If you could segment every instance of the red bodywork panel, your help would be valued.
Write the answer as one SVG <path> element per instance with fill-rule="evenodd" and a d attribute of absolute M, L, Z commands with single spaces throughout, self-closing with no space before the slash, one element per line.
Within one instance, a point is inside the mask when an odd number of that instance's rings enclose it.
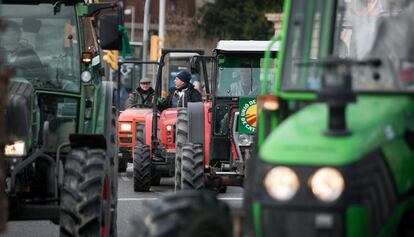
<path fill-rule="evenodd" d="M 235 160 L 239 160 L 239 159 L 236 149 L 236 145 L 234 144 L 234 140 L 232 139 L 230 139 L 231 147 L 231 154 L 233 159 Z M 230 112 L 233 116 L 229 116 L 231 119 L 230 126 L 236 126 L 234 125 L 233 124 L 233 119 L 236 112 L 239 112 L 239 108 L 232 108 Z M 231 132 L 231 129 L 230 130 Z"/>
<path fill-rule="evenodd" d="M 163 111 L 162 112 L 158 120 L 157 132 L 157 136 L 160 143 L 161 144 L 166 147 L 164 148 L 166 149 L 175 149 L 175 145 L 174 134 L 175 130 L 174 127 L 176 122 L 177 116 L 177 109 L 175 108 L 171 108 Z M 171 130 L 167 132 L 167 125 L 171 126 Z"/>
<path fill-rule="evenodd" d="M 151 145 L 151 139 L 150 137 L 152 125 L 152 118 L 153 114 L 152 109 L 144 108 L 132 108 L 126 110 L 121 113 L 118 119 L 118 129 L 119 147 L 130 147 L 133 153 L 134 148 L 136 141 L 136 125 L 140 122 L 144 122 L 146 131 L 145 130 L 146 137 L 145 142 L 147 145 Z M 131 124 L 131 131 L 122 131 L 120 125 L 124 123 L 127 123 Z"/>
<path fill-rule="evenodd" d="M 209 112 L 212 107 L 212 103 L 210 102 L 206 103 L 204 103 L 204 161 L 205 167 L 208 167 L 209 163 L 209 159 L 210 141 L 211 124 L 212 118 L 212 114 L 213 113 Z"/>

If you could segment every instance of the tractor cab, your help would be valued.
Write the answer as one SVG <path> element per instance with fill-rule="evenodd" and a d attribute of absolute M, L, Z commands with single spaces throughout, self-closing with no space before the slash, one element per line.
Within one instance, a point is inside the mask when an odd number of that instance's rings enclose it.
<path fill-rule="evenodd" d="M 414 4 L 410 1 L 293 1 L 285 2 L 284 29 L 280 37 L 282 41 L 282 56 L 279 61 L 271 95 L 260 97 L 259 107 L 258 152 L 253 162 L 245 196 L 247 215 L 255 236 L 273 236 L 277 232 L 285 236 L 319 236 L 410 236 L 414 228 L 409 224 L 414 212 L 413 184 L 414 156 L 413 143 L 414 103 L 412 99 L 414 78 L 413 69 L 411 32 Z"/>
<path fill-rule="evenodd" d="M 260 93 L 263 83 L 266 83 L 266 88 L 270 89 L 271 84 L 264 81 L 264 53 L 268 47 L 270 41 L 243 41 L 223 40 L 218 42 L 217 46 L 214 52 L 217 62 L 216 76 L 213 84 L 215 93 L 213 95 L 212 130 L 211 135 L 210 162 L 226 163 L 231 160 L 237 161 L 241 161 L 251 156 L 253 141 L 253 137 L 256 132 L 256 98 Z M 275 61 L 279 46 L 276 43 L 271 49 L 271 61 Z"/>

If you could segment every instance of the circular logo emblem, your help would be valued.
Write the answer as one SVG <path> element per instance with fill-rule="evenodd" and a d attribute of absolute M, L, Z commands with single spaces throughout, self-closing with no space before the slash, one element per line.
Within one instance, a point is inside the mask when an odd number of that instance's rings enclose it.
<path fill-rule="evenodd" d="M 248 124 L 254 127 L 256 127 L 257 107 L 257 105 L 255 104 L 251 106 L 247 109 L 246 114 L 246 120 Z"/>
<path fill-rule="evenodd" d="M 240 105 L 241 111 L 240 109 L 239 132 L 241 133 L 254 134 L 256 129 L 257 111 L 257 106 L 256 99 L 252 98 L 242 98 L 240 101 Z"/>

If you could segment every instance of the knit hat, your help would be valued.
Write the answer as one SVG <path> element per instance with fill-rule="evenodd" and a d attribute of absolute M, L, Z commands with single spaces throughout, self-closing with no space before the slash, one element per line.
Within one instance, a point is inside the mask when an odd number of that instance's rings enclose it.
<path fill-rule="evenodd" d="M 182 81 L 187 84 L 189 84 L 191 79 L 191 75 L 188 71 L 184 70 L 180 71 L 176 76 L 178 78 Z"/>

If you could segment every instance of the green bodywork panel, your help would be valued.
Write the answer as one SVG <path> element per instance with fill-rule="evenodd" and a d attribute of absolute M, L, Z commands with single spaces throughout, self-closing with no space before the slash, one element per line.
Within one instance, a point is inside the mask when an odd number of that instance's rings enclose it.
<path fill-rule="evenodd" d="M 368 236 L 368 211 L 366 207 L 357 205 L 359 206 L 353 206 L 349 207 L 346 211 L 346 217 L 345 215 L 347 225 L 346 226 L 346 236 L 351 237 L 363 237 Z"/>
<path fill-rule="evenodd" d="M 351 104 L 347 107 L 346 116 L 348 127 L 352 132 L 352 135 L 343 137 L 331 137 L 324 135 L 327 125 L 327 106 L 324 104 L 313 104 L 306 107 L 292 116 L 281 124 L 277 129 L 273 130 L 261 148 L 260 152 L 260 156 L 264 161 L 275 164 L 287 164 L 316 166 L 327 165 L 336 166 L 348 164 L 356 161 L 368 153 L 388 143 L 401 136 L 409 123 L 414 123 L 414 102 L 407 97 L 403 96 L 359 96 L 356 104 Z"/>

